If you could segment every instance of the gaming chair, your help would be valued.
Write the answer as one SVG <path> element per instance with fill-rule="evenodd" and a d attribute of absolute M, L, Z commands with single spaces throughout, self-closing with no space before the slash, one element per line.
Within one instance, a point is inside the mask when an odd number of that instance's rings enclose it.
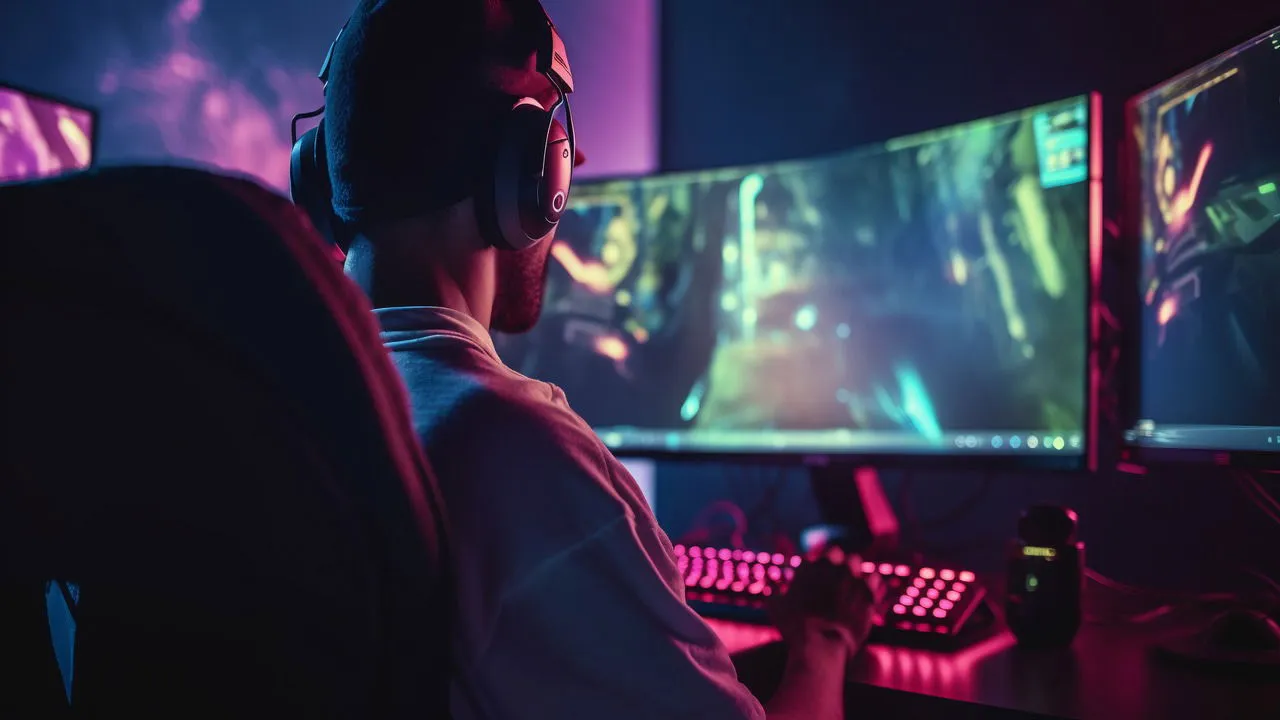
<path fill-rule="evenodd" d="M 332 263 L 329 250 L 290 203 L 251 183 L 195 170 L 145 167 L 107 169 L 0 189 L 6 338 L 3 350 L 4 442 L 0 471 L 0 628 L 0 689 L 0 717 L 82 716 L 384 718 L 448 717 L 450 572 L 436 485 L 413 433 L 406 398 L 380 342 L 367 302 Z M 70 679 L 57 673 L 45 609 L 63 595 L 75 628 Z"/>

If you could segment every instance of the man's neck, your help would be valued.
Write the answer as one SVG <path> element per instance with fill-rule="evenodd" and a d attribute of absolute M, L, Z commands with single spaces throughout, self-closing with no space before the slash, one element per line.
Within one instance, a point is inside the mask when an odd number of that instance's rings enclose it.
<path fill-rule="evenodd" d="M 364 237 L 356 237 L 348 251 L 345 267 L 346 274 L 365 292 L 375 308 L 422 306 L 447 308 L 471 316 L 487 329 L 490 325 L 492 302 L 484 303 L 482 293 L 468 292 L 467 285 L 441 265 L 398 256 L 377 247 Z"/>

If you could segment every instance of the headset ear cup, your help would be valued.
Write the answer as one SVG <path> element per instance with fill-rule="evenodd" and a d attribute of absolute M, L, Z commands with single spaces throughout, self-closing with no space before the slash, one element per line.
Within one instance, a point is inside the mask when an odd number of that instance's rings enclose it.
<path fill-rule="evenodd" d="M 490 217 L 481 219 L 481 227 L 490 227 L 490 243 L 507 249 L 520 250 L 531 247 L 547 237 L 557 225 L 543 210 L 542 198 L 550 199 L 544 188 L 544 164 L 548 147 L 548 140 L 553 121 L 550 115 L 534 102 L 528 101 L 517 104 L 510 112 L 504 127 L 503 138 L 495 155 L 492 179 Z M 568 159 L 572 163 L 571 151 Z"/>
<path fill-rule="evenodd" d="M 537 202 L 541 221 L 549 224 L 554 228 L 560 220 L 563 213 L 567 207 L 575 159 L 572 143 L 564 126 L 557 120 L 553 119 L 547 137 L 547 142 L 542 165 L 542 175 Z"/>
<path fill-rule="evenodd" d="M 290 192 L 293 202 L 304 210 L 317 231 L 329 242 L 336 243 L 335 231 L 337 224 L 332 208 L 332 196 L 329 179 L 323 120 L 319 125 L 303 134 L 294 145 L 291 155 L 290 182 Z"/>

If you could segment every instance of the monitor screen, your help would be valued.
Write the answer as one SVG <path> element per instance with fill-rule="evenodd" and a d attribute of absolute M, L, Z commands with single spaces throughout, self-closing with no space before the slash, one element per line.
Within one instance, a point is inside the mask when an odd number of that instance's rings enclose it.
<path fill-rule="evenodd" d="M 93 159 L 94 113 L 88 109 L 8 86 L 0 85 L 0 182 L 10 182 L 55 175 L 64 172 L 88 167 Z"/>
<path fill-rule="evenodd" d="M 1138 328 L 1136 421 L 1126 435 L 1130 443 L 1157 448 L 1230 451 L 1280 451 L 1280 253 L 1280 32 L 1279 28 L 1132 99 L 1129 109 L 1134 188 L 1135 231 L 1140 239 L 1140 319 Z"/>
<path fill-rule="evenodd" d="M 499 350 L 514 369 L 562 387 L 570 403 L 613 449 L 622 453 L 853 455 L 973 454 L 1083 456 L 1086 440 L 1092 109 L 1091 98 L 1082 97 L 815 160 L 577 185 L 554 242 L 542 319 L 527 335 L 498 338 Z"/>

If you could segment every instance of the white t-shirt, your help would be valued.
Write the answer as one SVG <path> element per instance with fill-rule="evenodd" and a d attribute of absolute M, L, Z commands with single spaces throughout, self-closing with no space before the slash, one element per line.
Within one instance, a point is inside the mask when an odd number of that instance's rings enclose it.
<path fill-rule="evenodd" d="M 670 544 L 633 479 L 568 404 L 560 388 L 519 375 L 500 361 L 488 332 L 471 317 L 448 309 L 418 307 L 379 309 L 384 341 L 410 392 L 415 427 L 439 479 L 456 565 L 459 614 L 455 620 L 453 711 L 460 720 L 522 718 L 627 720 L 764 718 L 760 703 L 739 683 L 727 650 L 707 624 L 685 604 L 683 583 Z"/>

